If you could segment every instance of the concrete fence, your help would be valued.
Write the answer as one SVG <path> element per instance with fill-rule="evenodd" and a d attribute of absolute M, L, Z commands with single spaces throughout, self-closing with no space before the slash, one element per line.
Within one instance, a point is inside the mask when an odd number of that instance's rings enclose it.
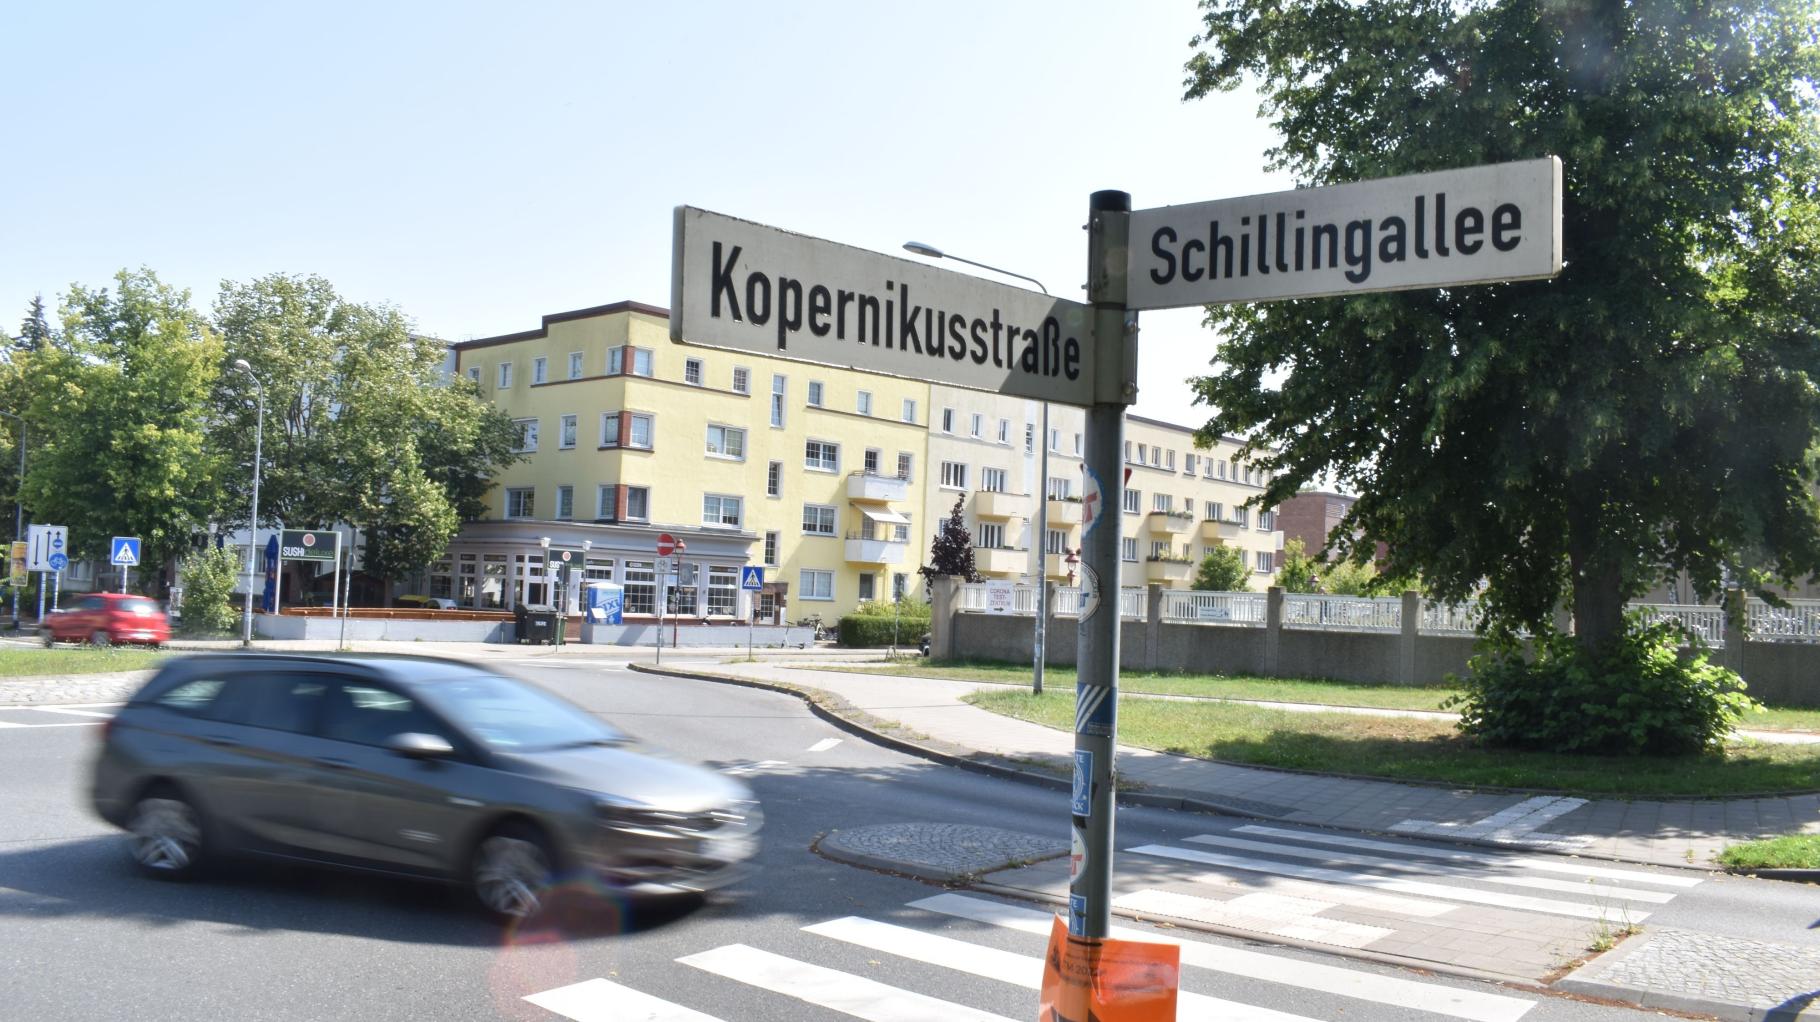
<path fill-rule="evenodd" d="M 1152 585 L 1122 599 L 1119 657 L 1121 669 L 1315 678 L 1411 686 L 1444 684 L 1448 674 L 1465 675 L 1476 646 L 1472 610 L 1428 604 L 1415 591 L 1389 598 L 1364 599 L 1288 594 L 1275 587 L 1263 594 L 1183 592 Z M 1820 642 L 1759 639 L 1746 633 L 1748 604 L 1734 592 L 1731 613 L 1722 608 L 1642 608 L 1650 617 L 1674 617 L 1711 645 L 1713 658 L 1741 674 L 1755 698 L 1778 705 L 1820 707 Z M 1035 653 L 1031 615 L 985 613 L 967 606 L 982 606 L 957 579 L 938 579 L 932 591 L 931 657 L 1029 662 Z M 1051 593 L 1046 662 L 1060 666 L 1075 663 L 1077 598 Z"/>

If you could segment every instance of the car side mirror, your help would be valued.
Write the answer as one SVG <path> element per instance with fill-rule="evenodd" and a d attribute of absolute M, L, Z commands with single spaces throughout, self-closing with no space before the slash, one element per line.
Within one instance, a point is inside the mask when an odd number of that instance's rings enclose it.
<path fill-rule="evenodd" d="M 455 751 L 452 745 L 442 736 L 420 733 L 402 733 L 393 736 L 386 741 L 387 749 L 407 758 L 423 760 L 439 759 L 453 755 Z"/>

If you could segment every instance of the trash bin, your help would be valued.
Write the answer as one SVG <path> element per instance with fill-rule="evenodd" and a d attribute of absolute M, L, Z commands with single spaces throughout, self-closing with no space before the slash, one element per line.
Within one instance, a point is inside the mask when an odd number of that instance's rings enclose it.
<path fill-rule="evenodd" d="M 521 604 L 514 607 L 516 640 L 521 644 L 555 644 L 557 640 L 557 628 L 561 627 L 560 616 L 554 607 L 547 605 Z"/>

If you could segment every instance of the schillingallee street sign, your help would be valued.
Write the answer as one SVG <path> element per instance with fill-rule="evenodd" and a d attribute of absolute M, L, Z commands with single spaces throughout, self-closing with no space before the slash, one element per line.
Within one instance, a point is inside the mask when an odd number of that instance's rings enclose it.
<path fill-rule="evenodd" d="M 1012 286 L 685 206 L 676 208 L 671 317 L 672 340 L 1083 406 L 1092 403 L 1093 357 L 1088 338 L 1088 307 Z"/>
<path fill-rule="evenodd" d="M 1148 309 L 1449 286 L 1552 277 L 1562 268 L 1560 223 L 1561 165 L 1556 157 L 1133 211 L 1131 215 L 1128 307 Z"/>

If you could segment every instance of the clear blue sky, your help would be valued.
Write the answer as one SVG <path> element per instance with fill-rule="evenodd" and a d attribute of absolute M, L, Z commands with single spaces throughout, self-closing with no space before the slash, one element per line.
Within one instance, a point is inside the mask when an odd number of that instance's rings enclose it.
<path fill-rule="evenodd" d="M 672 207 L 683 203 L 885 252 L 912 238 L 1039 278 L 1057 295 L 1080 298 L 1086 249 L 1080 226 L 1092 190 L 1123 188 L 1139 208 L 1289 188 L 1291 181 L 1262 172 L 1270 135 L 1249 92 L 1183 104 L 1181 81 L 1198 17 L 1189 1 L 844 3 L 21 4 L 9 10 L 0 84 L 8 128 L 0 170 L 0 326 L 13 333 L 34 292 L 53 302 L 73 282 L 101 286 L 120 267 L 150 266 L 208 308 L 220 283 L 278 272 L 324 274 L 348 298 L 397 304 L 422 331 L 454 340 L 533 328 L 542 314 L 625 299 L 668 305 Z M 1206 367 L 1217 341 L 1193 310 L 1144 314 L 1141 411 L 1194 426 L 1206 419 L 1181 381 Z"/>

